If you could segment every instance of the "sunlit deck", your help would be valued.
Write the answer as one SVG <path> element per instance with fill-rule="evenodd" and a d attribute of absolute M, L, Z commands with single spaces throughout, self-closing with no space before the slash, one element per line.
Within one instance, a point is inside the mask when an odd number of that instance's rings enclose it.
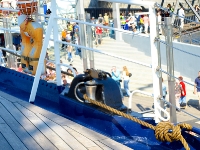
<path fill-rule="evenodd" d="M 76 150 L 108 150 L 112 149 L 119 150 L 126 150 L 131 149 L 105 136 L 98 133 L 78 124 L 71 121 L 60 116 L 45 110 L 39 107 L 26 102 L 0 91 L 0 149 L 3 150 L 12 150 L 10 149 L 23 150 L 27 149 L 34 150 L 45 149 L 52 150 L 56 149 L 65 150 L 71 149 Z"/>

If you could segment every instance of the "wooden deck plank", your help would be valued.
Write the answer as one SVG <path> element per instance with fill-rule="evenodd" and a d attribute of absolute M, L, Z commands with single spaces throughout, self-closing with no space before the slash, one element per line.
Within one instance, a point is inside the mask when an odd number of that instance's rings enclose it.
<path fill-rule="evenodd" d="M 117 141 L 115 141 L 111 139 L 107 138 L 108 139 L 100 140 L 100 142 L 108 146 L 109 147 L 111 147 L 115 150 L 132 150 L 132 149 L 126 146 L 116 142 Z"/>
<path fill-rule="evenodd" d="M 9 113 L 17 120 L 7 120 L 7 124 L 9 124 L 9 126 L 12 126 L 14 131 L 19 135 L 20 138 L 24 138 L 26 139 L 22 139 L 30 150 L 33 149 L 38 149 L 36 150 L 43 149 L 57 149 L 40 131 L 36 128 L 35 127 L 20 111 L 10 102 L 6 100 L 1 98 L 1 103 L 8 109 L 6 110 L 10 110 Z M 17 122 L 21 124 L 24 127 L 22 128 L 19 128 L 19 124 L 18 126 Z M 21 135 L 20 137 L 20 134 L 24 134 L 25 135 Z M 23 128 L 25 129 L 26 131 L 23 130 Z M 2 113 L 1 116 L 3 115 Z M 6 120 L 6 115 L 5 118 Z M 26 133 L 27 131 L 27 135 Z"/>
<path fill-rule="evenodd" d="M 19 123 L 19 122 L 15 120 L 15 119 L 8 110 L 9 110 L 15 111 L 13 112 L 16 113 L 16 109 L 13 105 L 13 104 L 7 101 L 1 99 L 0 108 L 1 113 L 0 116 L 4 119 L 6 124 L 8 124 L 11 129 L 16 135 L 20 140 L 28 149 L 33 150 L 40 150 L 41 148 L 35 141 L 26 131 Z M 8 105 L 9 107 L 7 108 L 6 106 Z M 21 119 L 23 118 L 18 118 Z M 34 147 L 32 146 L 35 145 Z"/>
<path fill-rule="evenodd" d="M 74 137 L 73 134 L 72 134 L 63 128 L 63 127 L 52 121 L 40 114 L 36 114 L 39 118 L 43 120 L 49 127 L 63 139 L 72 149 L 77 150 L 85 150 L 87 149 L 83 146 L 84 144 L 82 145 L 78 139 L 77 141 L 77 137 Z"/>
<path fill-rule="evenodd" d="M 61 138 L 57 140 L 61 140 L 66 141 L 64 140 L 66 139 L 62 137 L 64 136 L 68 137 L 68 135 L 59 133 L 63 130 L 59 130 L 62 128 L 66 131 L 65 132 L 72 136 L 70 133 L 68 133 L 64 126 L 68 128 L 72 131 L 74 135 L 80 135 L 85 137 L 79 140 L 84 143 L 84 138 L 86 138 L 90 143 L 86 146 L 88 150 L 93 150 L 102 149 L 106 150 L 117 149 L 121 149 L 125 150 L 129 149 L 129 148 L 105 136 L 85 127 L 63 117 L 36 106 L 21 100 L 5 93 L 4 93 L 3 97 L 4 97 L 6 101 L 13 103 L 15 105 L 15 109 L 17 109 L 24 118 L 22 122 L 19 123 L 25 125 L 24 127 L 28 133 L 29 133 L 42 148 L 43 149 L 56 149 L 55 145 L 54 148 L 49 148 L 49 144 L 46 143 L 50 142 L 53 146 L 52 142 L 53 144 L 52 136 L 50 139 L 51 134 L 45 134 L 46 131 L 42 132 L 42 129 L 45 130 L 45 128 L 49 126 L 48 130 L 53 130 L 50 132 L 55 132 Z M 44 127 L 41 123 L 39 127 L 38 128 L 37 124 L 38 123 L 34 124 L 34 120 L 37 123 L 38 119 L 47 125 Z M 20 117 L 19 114 L 17 116 L 12 110 L 11 113 L 15 118 L 17 121 L 16 116 Z M 45 137 L 48 142 L 44 142 L 44 139 L 41 140 L 42 135 Z M 76 149 L 83 149 L 83 145 L 82 144 L 82 148 L 78 148 L 78 145 Z M 56 124 L 55 128 L 51 126 L 55 125 Z M 44 147 L 41 146 L 42 142 Z M 45 121 L 46 118 L 49 121 Z M 58 148 L 61 149 L 66 149 L 64 148 Z M 32 129 L 33 130 L 28 130 L 28 129 Z M 23 110 L 26 109 L 26 111 Z M 40 136 L 37 135 L 40 134 Z M 1 96 L 1 91 L 0 94 Z M 30 116 L 30 121 L 29 119 Z M 56 128 L 59 127 L 58 129 Z"/>
<path fill-rule="evenodd" d="M 15 103 L 15 106 L 20 110 L 22 110 L 23 114 L 33 123 L 36 128 L 38 128 L 38 130 L 44 134 L 52 143 L 54 145 L 59 149 L 71 150 L 71 148 L 53 131 L 52 132 L 51 128 L 47 125 L 31 111 L 21 105 L 17 103 Z"/>
<path fill-rule="evenodd" d="M 66 126 L 63 127 L 72 135 L 80 142 L 88 149 L 91 148 L 96 148 L 96 150 L 101 150 L 101 148 L 95 143 L 91 140 L 87 138 L 81 134 L 70 128 Z"/>
<path fill-rule="evenodd" d="M 11 145 L 12 148 L 18 150 L 27 150 L 27 149 L 23 143 L 21 141 L 10 128 L 7 124 L 0 124 L 0 131 L 7 141 L 8 141 L 9 145 Z"/>
<path fill-rule="evenodd" d="M 0 131 L 0 149 L 3 150 L 9 150 L 13 149 L 6 139 L 4 137 Z M 0 117 L 0 124 L 6 124 L 4 120 Z"/>
<path fill-rule="evenodd" d="M 113 150 L 113 149 L 105 145 L 99 141 L 93 141 L 98 145 L 104 150 Z"/>
<path fill-rule="evenodd" d="M 23 101 L 18 102 L 23 106 L 34 112 L 37 112 L 41 114 L 47 118 L 49 118 L 51 121 L 52 117 L 53 119 L 52 121 L 62 126 L 67 126 L 80 133 L 81 133 L 87 137 L 88 137 L 93 140 L 99 140 L 106 139 L 107 137 L 94 131 L 83 126 L 76 123 L 61 116 L 59 116 L 51 112 L 49 112 L 41 108 Z"/>

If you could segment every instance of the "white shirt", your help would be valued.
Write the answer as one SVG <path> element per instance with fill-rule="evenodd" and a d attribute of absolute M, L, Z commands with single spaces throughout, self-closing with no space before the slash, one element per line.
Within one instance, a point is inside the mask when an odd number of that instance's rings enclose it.
<path fill-rule="evenodd" d="M 182 17 L 182 20 L 184 16 L 185 18 L 185 14 L 183 9 L 181 8 L 178 13 L 179 18 L 180 20 Z"/>
<path fill-rule="evenodd" d="M 129 80 L 129 76 L 127 76 L 125 71 L 123 71 L 123 79 L 125 80 Z"/>
<path fill-rule="evenodd" d="M 66 40 L 69 41 L 71 41 L 71 37 L 70 34 L 67 34 L 66 36 Z"/>
<path fill-rule="evenodd" d="M 161 17 L 162 16 L 158 15 L 158 24 L 161 24 Z"/>

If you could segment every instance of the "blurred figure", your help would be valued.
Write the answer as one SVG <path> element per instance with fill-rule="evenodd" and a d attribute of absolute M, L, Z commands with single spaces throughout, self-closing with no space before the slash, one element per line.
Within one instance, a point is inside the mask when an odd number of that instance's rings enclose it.
<path fill-rule="evenodd" d="M 111 70 L 112 79 L 114 79 L 117 83 L 119 86 L 120 87 L 121 87 L 120 84 L 121 80 L 121 76 L 120 71 L 116 69 L 116 66 L 113 66 Z"/>
<path fill-rule="evenodd" d="M 18 72 L 23 72 L 23 69 L 21 63 L 20 63 L 17 69 Z"/>
<path fill-rule="evenodd" d="M 184 20 L 185 14 L 183 6 L 181 6 L 180 10 L 179 8 L 178 14 L 180 22 L 180 28 L 183 29 L 184 25 Z"/>
<path fill-rule="evenodd" d="M 180 105 L 179 101 L 181 97 L 181 84 L 180 86 L 179 81 L 176 81 L 175 84 L 175 99 L 177 110 L 178 111 L 180 111 Z"/>
<path fill-rule="evenodd" d="M 129 85 L 129 80 L 130 80 L 129 76 L 129 72 L 126 66 L 124 66 L 123 69 L 122 78 L 123 76 L 124 84 L 124 90 L 126 91 L 126 95 L 125 96 L 129 97 L 130 96 Z"/>
<path fill-rule="evenodd" d="M 61 40 L 64 42 L 66 42 L 67 29 L 64 29 L 61 34 Z M 66 46 L 66 44 L 62 44 L 61 50 L 62 48 L 63 50 Z"/>
<path fill-rule="evenodd" d="M 98 20 L 99 24 L 102 24 L 103 26 L 104 22 L 104 17 L 103 19 L 102 14 L 99 14 Z"/>
<path fill-rule="evenodd" d="M 68 58 L 67 58 L 69 62 L 73 62 L 72 53 L 72 47 L 73 46 L 69 45 L 67 47 L 67 52 Z M 71 43 L 71 38 L 70 31 L 67 31 L 66 40 L 66 42 Z"/>
<path fill-rule="evenodd" d="M 162 34 L 161 27 L 162 23 L 161 12 L 162 11 L 158 10 L 157 15 L 159 28 L 159 34 L 161 35 Z"/>
<path fill-rule="evenodd" d="M 181 107 L 186 108 L 186 87 L 184 82 L 183 81 L 183 77 L 181 76 L 177 79 L 179 79 L 179 83 L 181 86 L 181 96 L 179 102 Z"/>
<path fill-rule="evenodd" d="M 129 29 L 130 31 L 134 31 L 135 33 L 136 29 L 136 18 L 132 16 L 131 16 L 128 23 Z"/>
<path fill-rule="evenodd" d="M 95 33 L 95 26 L 91 26 L 92 32 L 92 37 L 94 38 L 96 36 Z M 96 22 L 95 17 L 92 17 L 91 19 L 91 23 L 96 24 Z"/>
<path fill-rule="evenodd" d="M 146 35 L 148 32 L 149 22 L 149 18 L 147 14 L 145 14 L 143 18 L 144 24 L 144 29 Z"/>
<path fill-rule="evenodd" d="M 200 15 L 200 9 L 198 5 L 194 5 L 196 6 L 194 7 L 196 12 Z M 195 21 L 198 22 L 199 22 L 199 20 L 195 15 Z"/>
<path fill-rule="evenodd" d="M 194 92 L 193 93 L 198 95 L 198 96 L 200 102 L 200 70 L 198 73 L 198 76 L 195 80 L 194 88 Z M 200 105 L 198 101 L 198 108 L 200 111 Z"/>
<path fill-rule="evenodd" d="M 100 27 L 96 27 L 96 46 L 99 46 L 97 45 L 102 43 L 102 37 L 103 29 Z M 101 24 L 99 22 L 96 24 Z"/>

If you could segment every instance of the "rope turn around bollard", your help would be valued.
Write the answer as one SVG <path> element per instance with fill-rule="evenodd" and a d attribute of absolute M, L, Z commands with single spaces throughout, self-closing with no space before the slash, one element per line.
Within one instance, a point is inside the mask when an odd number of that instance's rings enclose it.
<path fill-rule="evenodd" d="M 176 141 L 180 140 L 181 141 L 183 145 L 186 150 L 190 150 L 188 144 L 181 134 L 181 129 L 185 129 L 189 131 L 193 130 L 192 129 L 192 126 L 188 124 L 184 123 L 183 124 L 179 124 L 175 126 L 172 123 L 168 122 L 161 122 L 154 126 L 148 123 L 138 119 L 130 115 L 124 113 L 108 106 L 102 103 L 96 101 L 89 98 L 88 98 L 86 94 L 84 94 L 84 99 L 90 102 L 91 103 L 96 105 L 116 114 L 124 117 L 128 119 L 138 123 L 144 126 L 153 129 L 151 130 L 155 130 L 155 135 L 157 140 L 164 142 L 165 141 L 169 142 Z"/>

